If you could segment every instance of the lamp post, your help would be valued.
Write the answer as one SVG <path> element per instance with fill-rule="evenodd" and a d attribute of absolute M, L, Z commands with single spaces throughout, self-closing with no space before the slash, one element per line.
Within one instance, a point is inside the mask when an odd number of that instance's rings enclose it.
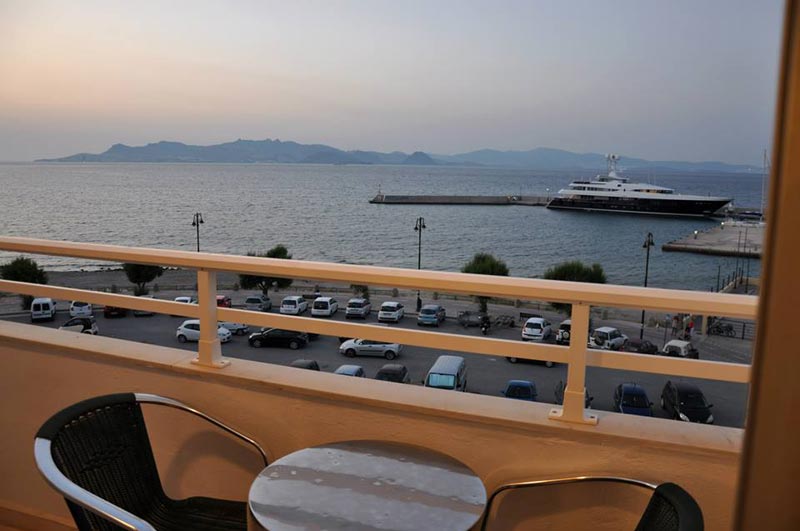
<path fill-rule="evenodd" d="M 204 223 L 204 221 L 201 213 L 198 212 L 193 215 L 193 219 L 192 226 L 196 228 L 196 232 L 197 252 L 200 252 L 200 225 Z"/>
<path fill-rule="evenodd" d="M 414 229 L 418 234 L 418 270 L 421 269 L 421 247 L 422 231 L 426 228 L 425 221 L 423 217 L 418 217 L 416 221 Z M 416 308 L 418 313 L 421 309 L 422 303 L 420 295 L 420 290 L 417 291 Z"/>
<path fill-rule="evenodd" d="M 650 247 L 654 246 L 653 233 L 648 232 L 645 240 L 643 246 L 646 250 L 646 261 L 645 268 L 644 287 L 647 288 L 649 269 L 649 263 Z M 645 311 L 643 308 L 641 318 L 640 339 L 643 339 L 643 335 L 645 319 Z"/>

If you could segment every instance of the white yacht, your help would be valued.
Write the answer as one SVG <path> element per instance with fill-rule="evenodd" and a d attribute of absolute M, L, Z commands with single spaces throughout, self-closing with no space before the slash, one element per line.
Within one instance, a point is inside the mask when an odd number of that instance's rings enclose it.
<path fill-rule="evenodd" d="M 548 203 L 547 208 L 598 211 L 675 216 L 707 217 L 713 215 L 730 202 L 731 198 L 678 194 L 672 189 L 647 183 L 629 183 L 627 179 L 618 175 L 617 166 L 619 155 L 606 155 L 608 166 L 608 175 L 598 175 L 596 179 L 591 181 L 577 181 L 570 183 L 568 188 L 560 190 L 557 196 Z"/>

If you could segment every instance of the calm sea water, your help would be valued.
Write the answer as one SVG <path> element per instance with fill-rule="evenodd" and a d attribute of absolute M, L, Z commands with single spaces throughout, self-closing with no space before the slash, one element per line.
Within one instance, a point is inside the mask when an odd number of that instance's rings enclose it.
<path fill-rule="evenodd" d="M 714 221 L 558 211 L 522 206 L 458 206 L 372 205 L 367 202 L 380 190 L 387 194 L 438 194 L 545 195 L 554 193 L 574 179 L 592 177 L 592 172 L 548 173 L 496 168 L 237 164 L 100 164 L 60 165 L 32 164 L 0 164 L 0 234 L 4 235 L 189 250 L 195 249 L 195 230 L 191 225 L 194 212 L 202 212 L 205 222 L 201 228 L 201 250 L 235 254 L 266 250 L 278 243 L 286 244 L 296 259 L 416 268 L 417 262 L 417 235 L 413 229 L 416 217 L 424 216 L 427 227 L 422 236 L 422 268 L 457 271 L 475 252 L 489 252 L 506 261 L 513 276 L 539 276 L 552 264 L 571 259 L 601 263 L 611 283 L 641 285 L 644 275 L 645 250 L 641 247 L 647 232 L 653 232 L 657 247 L 651 250 L 649 286 L 707 290 L 715 286 L 719 266 L 723 277 L 735 269 L 736 259 L 659 251 L 661 244 L 719 223 Z M 738 206 L 759 207 L 762 181 L 759 175 L 683 175 L 635 176 L 685 193 L 732 196 Z M 70 270 L 110 265 L 73 259 L 41 256 L 36 259 L 51 270 Z M 752 274 L 757 275 L 760 263 L 754 259 L 749 266 Z M 3 262 L 9 255 L 0 253 Z"/>

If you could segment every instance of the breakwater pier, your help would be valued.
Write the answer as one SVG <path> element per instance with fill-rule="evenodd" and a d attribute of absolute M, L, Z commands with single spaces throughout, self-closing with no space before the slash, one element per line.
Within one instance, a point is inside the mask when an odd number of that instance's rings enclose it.
<path fill-rule="evenodd" d="M 535 206 L 546 206 L 551 197 L 546 196 L 529 196 L 517 195 L 497 196 L 447 195 L 386 195 L 380 193 L 368 202 L 375 204 L 398 204 L 455 205 L 484 205 L 507 206 L 512 205 Z"/>
<path fill-rule="evenodd" d="M 763 246 L 764 232 L 765 225 L 762 223 L 725 220 L 720 225 L 706 230 L 699 230 L 687 236 L 662 245 L 662 250 L 666 252 L 688 252 L 701 254 L 753 258 L 760 258 Z"/>

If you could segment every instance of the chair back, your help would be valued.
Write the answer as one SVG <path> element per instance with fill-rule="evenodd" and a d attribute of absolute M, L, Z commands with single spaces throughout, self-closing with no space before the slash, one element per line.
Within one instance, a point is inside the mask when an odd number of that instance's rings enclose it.
<path fill-rule="evenodd" d="M 704 527 L 702 512 L 699 506 L 689 493 L 674 483 L 663 483 L 656 488 L 637 526 L 635 531 L 703 531 Z"/>
<path fill-rule="evenodd" d="M 141 409 L 133 392 L 96 397 L 74 404 L 51 417 L 37 433 L 37 438 L 50 439 L 52 457 L 58 469 L 74 483 L 121 508 L 145 518 L 165 495 L 160 480 Z M 115 531 L 123 529 L 67 500 L 68 506 L 80 531 Z"/>

